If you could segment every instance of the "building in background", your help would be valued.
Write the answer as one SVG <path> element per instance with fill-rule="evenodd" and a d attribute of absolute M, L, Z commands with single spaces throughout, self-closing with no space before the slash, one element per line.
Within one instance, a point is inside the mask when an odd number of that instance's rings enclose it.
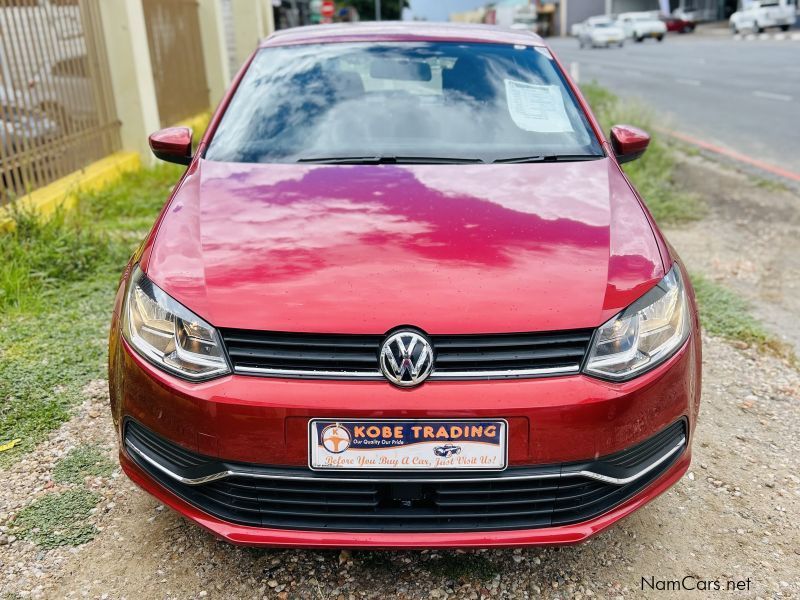
<path fill-rule="evenodd" d="M 487 10 L 487 7 L 480 7 L 474 10 L 455 13 L 451 13 L 449 16 L 449 21 L 460 23 L 486 23 L 485 18 Z"/>
<path fill-rule="evenodd" d="M 536 30 L 536 4 L 530 0 L 501 0 L 493 6 L 494 16 L 494 24 L 503 27 L 515 27 L 533 30 Z"/>
<path fill-rule="evenodd" d="M 504 27 L 523 29 L 542 32 L 542 28 L 539 19 L 539 13 L 541 9 L 541 0 L 499 0 L 473 10 L 457 13 L 453 13 L 448 17 L 451 22 L 492 24 Z"/>

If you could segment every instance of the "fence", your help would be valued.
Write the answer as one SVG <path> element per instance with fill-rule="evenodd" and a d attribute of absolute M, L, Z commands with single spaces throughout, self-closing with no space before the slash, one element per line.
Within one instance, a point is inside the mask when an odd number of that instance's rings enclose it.
<path fill-rule="evenodd" d="M 26 208 L 44 214 L 73 200 L 77 189 L 90 187 L 152 158 L 146 136 L 161 126 L 171 126 L 205 112 L 221 98 L 230 81 L 231 68 L 241 62 L 242 56 L 233 56 L 237 49 L 247 51 L 273 29 L 273 0 L 0 0 L 0 232 L 4 231 L 12 220 L 5 206 L 18 198 Z"/>
<path fill-rule="evenodd" d="M 206 79 L 197 0 L 142 0 L 157 101 L 162 125 L 167 126 L 209 109 L 209 87 Z"/>
<path fill-rule="evenodd" d="M 0 205 L 68 174 L 119 149 L 120 145 L 119 130 L 99 12 L 99 0 L 0 0 L 0 179 Z"/>
<path fill-rule="evenodd" d="M 237 56 L 237 48 L 235 32 L 234 12 L 232 4 L 233 0 L 221 0 L 221 9 L 223 24 L 223 30 L 228 57 L 230 73 L 237 73 L 239 66 Z"/>

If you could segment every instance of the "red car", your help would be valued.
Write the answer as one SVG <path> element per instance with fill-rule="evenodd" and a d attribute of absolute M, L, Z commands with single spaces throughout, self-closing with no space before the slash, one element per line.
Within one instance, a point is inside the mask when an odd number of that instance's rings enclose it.
<path fill-rule="evenodd" d="M 659 18 L 665 23 L 668 32 L 686 33 L 690 33 L 694 31 L 696 27 L 696 23 L 673 15 L 661 15 Z"/>
<path fill-rule="evenodd" d="M 579 543 L 644 505 L 674 484 L 687 470 L 700 396 L 701 348 L 695 300 L 685 271 L 619 165 L 644 153 L 650 138 L 631 126 L 616 126 L 606 139 L 581 95 L 543 41 L 533 33 L 488 27 L 393 23 L 300 28 L 276 33 L 260 45 L 225 97 L 193 155 L 190 130 L 175 127 L 151 135 L 151 147 L 158 158 L 189 165 L 153 228 L 125 271 L 116 300 L 110 342 L 111 403 L 124 472 L 144 490 L 222 539 L 253 546 L 422 548 Z"/>

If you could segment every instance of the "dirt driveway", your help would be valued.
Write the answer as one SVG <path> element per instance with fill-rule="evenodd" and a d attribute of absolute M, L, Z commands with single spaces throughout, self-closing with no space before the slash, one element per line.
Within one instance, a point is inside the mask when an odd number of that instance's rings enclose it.
<path fill-rule="evenodd" d="M 0 598 L 333 598 L 447 598 L 731 597 L 800 598 L 800 373 L 780 360 L 706 336 L 704 344 L 703 403 L 690 472 L 668 493 L 592 541 L 578 547 L 470 552 L 354 552 L 239 549 L 217 541 L 145 495 L 120 474 L 89 476 L 82 484 L 103 497 L 87 520 L 97 528 L 96 538 L 80 546 L 44 550 L 29 541 L 15 538 L 7 523 L 32 499 L 66 486 L 52 481 L 53 467 L 72 447 L 89 442 L 101 445 L 110 458 L 116 450 L 102 381 L 87 386 L 87 399 L 74 418 L 12 468 L 0 472 Z M 726 282 L 754 299 L 768 324 L 784 324 L 780 331 L 790 340 L 800 339 L 798 325 L 784 319 L 797 314 L 799 197 L 762 186 L 696 158 L 684 164 L 687 180 L 698 185 L 715 178 L 708 191 L 709 215 L 704 221 L 668 233 L 690 268 Z M 698 589 L 694 591 L 664 592 L 675 587 L 674 579 Z M 730 581 L 739 591 L 724 591 Z"/>

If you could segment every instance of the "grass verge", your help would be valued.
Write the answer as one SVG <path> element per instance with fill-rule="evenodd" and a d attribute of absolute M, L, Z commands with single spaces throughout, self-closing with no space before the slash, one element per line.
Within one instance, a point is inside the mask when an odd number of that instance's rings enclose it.
<path fill-rule="evenodd" d="M 0 467 L 28 450 L 69 417 L 70 408 L 81 400 L 81 391 L 88 381 L 105 376 L 107 330 L 118 277 L 129 256 L 146 233 L 180 174 L 180 168 L 169 165 L 127 174 L 118 182 L 102 191 L 80 196 L 75 212 L 42 222 L 27 214 L 15 213 L 16 231 L 0 235 L 0 444 L 18 438 L 22 440 L 17 446 L 0 454 Z"/>
<path fill-rule="evenodd" d="M 87 476 L 94 477 L 105 477 L 111 474 L 115 468 L 113 464 L 98 447 L 91 445 L 82 445 L 70 451 L 66 457 L 57 463 L 53 470 L 53 479 L 57 482 L 78 484 L 82 483 Z"/>
<path fill-rule="evenodd" d="M 702 325 L 705 331 L 713 335 L 754 347 L 762 351 L 788 360 L 794 364 L 797 360 L 791 348 L 770 334 L 759 321 L 750 314 L 750 307 L 746 300 L 719 284 L 696 272 L 691 278 L 697 299 Z"/>
<path fill-rule="evenodd" d="M 448 579 L 461 580 L 477 579 L 483 582 L 491 579 L 501 571 L 490 559 L 483 555 L 474 553 L 458 554 L 448 552 L 423 562 L 421 566 L 434 576 Z"/>
<path fill-rule="evenodd" d="M 60 494 L 47 494 L 20 511 L 13 523 L 12 529 L 18 537 L 31 540 L 45 550 L 66 545 L 74 546 L 92 540 L 96 533 L 96 528 L 87 522 L 92 510 L 99 501 L 99 496 L 82 488 L 76 488 Z"/>
<path fill-rule="evenodd" d="M 639 159 L 626 164 L 623 168 L 639 192 L 658 223 L 664 225 L 681 224 L 701 219 L 705 213 L 705 206 L 697 196 L 682 190 L 676 181 L 675 175 L 676 167 L 675 149 L 659 136 L 654 136 L 646 153 Z M 614 124 L 630 124 L 652 132 L 652 118 L 648 111 L 638 105 L 622 101 L 614 94 L 594 83 L 590 83 L 580 87 L 605 132 Z"/>
<path fill-rule="evenodd" d="M 469 580 L 488 581 L 502 570 L 486 555 L 482 553 L 456 553 L 448 551 L 424 556 L 417 564 L 435 577 L 443 579 L 460 581 Z M 402 563 L 398 563 L 396 555 L 389 552 L 379 551 L 365 551 L 358 554 L 359 561 L 367 572 L 386 574 L 403 568 Z"/>

